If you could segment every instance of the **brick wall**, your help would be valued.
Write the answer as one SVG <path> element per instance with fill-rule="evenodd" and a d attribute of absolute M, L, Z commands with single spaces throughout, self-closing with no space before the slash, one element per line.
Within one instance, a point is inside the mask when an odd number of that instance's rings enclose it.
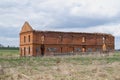
<path fill-rule="evenodd" d="M 102 50 L 110 51 L 114 51 L 114 36 L 110 35 L 111 34 L 94 33 L 80 33 L 66 32 L 62 32 L 46 31 L 37 31 L 33 30 L 29 24 L 27 23 L 26 22 L 23 26 L 23 27 L 20 33 L 20 55 L 23 56 L 33 56 L 50 55 L 58 54 L 72 53 L 89 52 L 104 51 Z"/>

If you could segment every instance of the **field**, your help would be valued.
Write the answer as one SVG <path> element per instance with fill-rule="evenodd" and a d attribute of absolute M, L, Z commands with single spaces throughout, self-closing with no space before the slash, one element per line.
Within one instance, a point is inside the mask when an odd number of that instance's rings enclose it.
<path fill-rule="evenodd" d="M 0 50 L 0 80 L 120 80 L 120 52 L 111 53 L 110 55 L 101 55 L 97 54 L 93 55 L 89 54 L 90 55 L 83 55 L 65 56 L 58 56 L 34 57 L 19 57 L 19 51 L 17 50 Z"/>

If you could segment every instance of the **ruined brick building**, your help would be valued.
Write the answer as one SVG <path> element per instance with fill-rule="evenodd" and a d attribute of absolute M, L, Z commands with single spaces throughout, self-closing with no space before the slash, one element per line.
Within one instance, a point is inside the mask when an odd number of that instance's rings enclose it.
<path fill-rule="evenodd" d="M 25 22 L 25 23 L 22 28 L 20 34 L 20 55 L 23 56 L 33 56 L 50 55 L 60 54 L 71 53 L 75 53 L 77 54 L 87 52 L 93 52 L 110 51 L 114 51 L 114 36 L 110 35 L 112 34 L 95 33 L 86 33 L 70 32 L 65 32 L 49 31 L 41 31 L 33 30 L 31 26 L 30 26 L 28 22 Z"/>

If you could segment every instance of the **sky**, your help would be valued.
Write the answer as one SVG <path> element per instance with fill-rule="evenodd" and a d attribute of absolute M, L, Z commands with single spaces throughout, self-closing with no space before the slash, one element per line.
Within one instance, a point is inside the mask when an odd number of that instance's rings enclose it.
<path fill-rule="evenodd" d="M 115 49 L 120 49 L 120 0 L 0 0 L 0 44 L 2 44 L 5 46 L 19 46 L 19 34 L 22 27 L 25 21 L 28 21 L 31 26 L 36 30 L 64 31 L 71 32 L 79 32 L 102 33 L 106 33 L 111 34 L 115 36 Z"/>

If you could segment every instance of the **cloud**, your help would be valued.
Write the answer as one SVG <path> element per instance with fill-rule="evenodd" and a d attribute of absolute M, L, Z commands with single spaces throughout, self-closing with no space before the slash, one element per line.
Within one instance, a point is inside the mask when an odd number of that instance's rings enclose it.
<path fill-rule="evenodd" d="M 55 28 L 57 29 L 66 27 L 70 28 L 75 27 L 89 27 L 94 26 L 103 25 L 115 22 L 120 21 L 120 16 L 118 14 L 120 13 L 119 6 L 120 8 L 119 3 L 120 1 L 118 0 L 94 0 L 94 2 L 93 2 L 89 0 L 47 0 L 40 3 L 40 1 L 30 2 L 31 6 L 34 8 L 36 13 L 33 15 L 38 15 L 38 16 L 42 15 L 42 18 L 38 17 L 37 17 L 31 20 L 35 20 L 30 22 L 33 23 L 33 22 L 35 23 L 31 25 L 34 25 L 38 30 L 39 28 L 40 30 L 42 25 L 42 29 L 49 28 Z M 37 25 L 34 24 L 39 24 Z M 38 13 L 40 14 L 37 14 Z"/>
<path fill-rule="evenodd" d="M 76 6 L 72 7 L 71 11 L 71 15 L 83 17 L 87 17 L 94 18 L 92 17 L 99 18 L 111 18 L 117 16 L 120 12 L 120 8 L 119 10 L 120 4 L 119 6 L 120 1 L 118 0 L 94 0 L 94 2 L 90 0 L 81 0 L 77 1 L 80 3 L 80 6 Z"/>
<path fill-rule="evenodd" d="M 9 44 L 9 42 L 8 38 L 12 38 L 16 39 L 16 43 L 19 42 L 17 38 L 19 37 L 19 32 L 24 22 L 27 21 L 32 25 L 34 29 L 43 30 L 47 30 L 64 31 L 68 31 L 87 32 L 97 32 L 110 33 L 117 37 L 120 37 L 120 14 L 119 16 L 120 12 L 119 6 L 120 0 L 33 0 L 23 0 L 25 1 L 17 0 L 1 0 L 0 7 L 0 37 L 4 37 L 4 42 L 6 45 L 5 41 L 7 40 Z M 2 40 L 1 38 L 0 42 L 3 42 Z M 119 40 L 118 39 L 116 43 L 118 43 Z"/>
<path fill-rule="evenodd" d="M 19 31 L 20 33 L 19 29 L 21 28 L 13 27 L 9 28 L 11 27 L 0 27 L 0 37 L 7 37 L 14 38 L 19 37 Z M 0 41 L 1 41 L 1 40 L 0 39 Z"/>
<path fill-rule="evenodd" d="M 51 27 L 58 27 L 58 28 L 62 26 L 62 28 L 64 24 L 67 25 L 69 21 L 69 23 L 74 23 L 67 26 L 73 25 L 81 27 L 85 27 L 90 25 L 91 26 L 100 25 L 101 23 L 104 24 L 108 23 L 112 21 L 116 21 L 118 20 L 120 16 L 118 14 L 120 13 L 119 6 L 120 8 L 119 3 L 120 1 L 118 0 L 94 0 L 94 2 L 93 2 L 89 0 L 43 0 L 34 0 L 36 1 L 28 0 L 21 1 L 15 0 L 10 1 L 8 0 L 2 0 L 0 6 L 1 6 L 0 10 L 0 14 L 1 14 L 0 18 L 3 19 L 1 23 L 6 23 L 6 26 L 13 25 L 10 27 L 15 26 L 20 27 L 20 24 L 27 20 L 28 21 L 33 25 L 35 25 L 35 28 L 43 26 L 42 27 L 50 26 Z M 65 27 L 67 27 L 66 25 Z M 16 24 L 18 25 L 15 25 Z M 39 25 L 36 25 L 37 24 Z"/>
<path fill-rule="evenodd" d="M 80 27 L 74 28 L 76 27 L 70 28 L 65 27 L 67 28 L 61 28 L 58 30 L 56 31 L 63 31 L 70 32 L 68 31 L 73 32 L 83 32 L 96 33 L 106 33 L 111 34 L 117 37 L 120 37 L 120 30 L 119 32 L 120 28 L 120 23 L 112 23 L 114 24 L 110 23 L 112 24 L 102 25 L 94 26 L 83 28 L 85 27 Z M 56 30 L 56 28 L 54 29 L 48 29 L 50 30 L 53 31 L 51 30 Z"/>

